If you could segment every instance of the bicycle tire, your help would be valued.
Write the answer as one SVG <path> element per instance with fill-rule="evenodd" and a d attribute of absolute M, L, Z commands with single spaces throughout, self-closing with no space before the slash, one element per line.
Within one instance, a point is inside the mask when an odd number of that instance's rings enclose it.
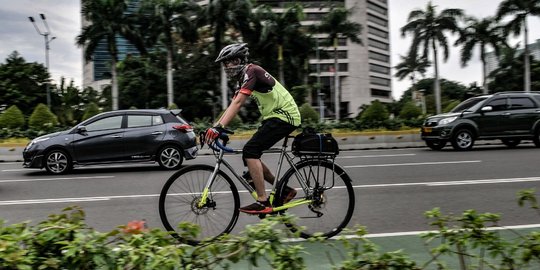
<path fill-rule="evenodd" d="M 318 171 L 324 173 L 327 187 L 331 185 L 332 188 L 325 190 L 319 197 L 323 199 L 318 203 L 304 204 L 284 210 L 280 214 L 291 214 L 295 216 L 294 220 L 294 224 L 288 223 L 284 224 L 293 232 L 298 232 L 302 238 L 309 238 L 315 235 L 329 238 L 338 234 L 346 227 L 350 220 L 354 211 L 355 201 L 355 197 L 350 177 L 339 165 L 327 160 L 310 159 L 301 161 L 294 166 L 304 177 L 311 172 L 316 172 L 316 169 L 325 169 Z M 294 168 L 290 168 L 283 176 L 278 184 L 277 193 L 277 198 L 284 198 L 283 190 L 287 186 L 297 189 L 297 194 L 293 201 L 298 199 L 313 198 L 313 193 L 316 182 L 310 179 L 308 192 L 299 186 L 298 176 Z M 324 184 L 322 178 L 318 177 L 319 184 Z M 336 181 L 332 181 L 332 173 Z M 323 214 L 318 216 L 316 211 Z M 279 200 L 277 204 L 282 204 Z M 337 211 L 341 209 L 345 211 Z"/>
<path fill-rule="evenodd" d="M 234 227 L 238 219 L 239 213 L 240 201 L 238 191 L 232 180 L 223 171 L 219 170 L 209 193 L 206 206 L 201 208 L 196 205 L 200 200 L 202 192 L 215 167 L 206 165 L 193 165 L 185 167 L 178 171 L 169 178 L 163 187 L 159 199 L 159 212 L 161 220 L 165 229 L 171 232 L 174 237 L 183 242 L 193 245 L 197 244 L 204 240 L 210 240 L 230 232 Z M 200 226 L 200 234 L 196 237 L 187 237 L 181 233 L 177 227 L 182 222 L 188 222 Z"/>

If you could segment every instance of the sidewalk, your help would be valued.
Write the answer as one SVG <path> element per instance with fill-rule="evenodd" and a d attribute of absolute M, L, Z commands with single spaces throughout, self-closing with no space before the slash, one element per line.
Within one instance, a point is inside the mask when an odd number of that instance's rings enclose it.
<path fill-rule="evenodd" d="M 341 150 L 352 150 L 375 149 L 397 148 L 418 147 L 424 147 L 425 143 L 421 140 L 419 132 L 407 131 L 397 131 L 395 132 L 376 132 L 364 133 L 360 135 L 356 133 L 346 134 L 337 134 L 334 136 L 338 141 Z M 25 145 L 19 144 L 11 144 L 9 145 L 0 145 L 0 162 L 22 162 L 23 158 L 22 153 L 24 149 Z M 248 137 L 242 138 L 235 138 L 233 137 L 228 146 L 234 149 L 241 149 L 248 139 Z M 206 147 L 199 151 L 199 155 L 211 154 L 209 149 Z"/>

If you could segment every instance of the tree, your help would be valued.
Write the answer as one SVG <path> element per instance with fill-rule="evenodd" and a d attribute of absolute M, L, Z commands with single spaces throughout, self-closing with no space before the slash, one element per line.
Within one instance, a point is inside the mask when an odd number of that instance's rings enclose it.
<path fill-rule="evenodd" d="M 339 71 L 338 60 L 338 54 L 337 50 L 338 44 L 338 39 L 342 37 L 348 39 L 357 44 L 363 44 L 359 36 L 361 34 L 362 26 L 358 23 L 349 21 L 348 16 L 352 13 L 348 10 L 343 8 L 337 8 L 332 10 L 324 16 L 320 24 L 315 26 L 313 30 L 318 33 L 327 33 L 329 42 L 333 46 L 334 66 L 334 92 L 335 114 L 336 120 L 340 120 L 340 89 L 338 71 Z"/>
<path fill-rule="evenodd" d="M 460 100 L 462 101 L 469 97 L 470 97 L 470 89 L 464 85 L 460 83 L 455 81 L 450 81 L 443 78 L 440 79 L 441 99 L 441 103 L 443 108 L 447 106 L 450 103 L 455 100 Z M 436 114 L 436 106 L 434 102 L 434 89 L 435 85 L 434 82 L 435 78 L 426 78 L 419 81 L 413 86 L 406 90 L 403 96 L 407 98 L 403 98 L 399 102 L 402 108 L 411 96 L 410 92 L 414 89 L 424 89 L 425 91 L 426 108 L 427 114 Z"/>
<path fill-rule="evenodd" d="M 526 92 L 530 92 L 531 83 L 529 54 L 528 39 L 528 32 L 527 19 L 528 15 L 539 16 L 540 14 L 540 0 L 504 0 L 499 5 L 496 17 L 498 21 L 508 16 L 514 16 L 505 26 L 507 33 L 512 33 L 516 36 L 520 34 L 523 26 L 524 38 L 524 45 L 525 47 L 523 56 L 524 62 L 524 88 Z"/>
<path fill-rule="evenodd" d="M 42 64 L 34 63 L 27 63 L 25 59 L 15 50 L 6 58 L 6 62 L 0 64 L 0 105 L 15 105 L 21 110 L 24 115 L 29 115 L 37 104 L 42 103 L 46 103 L 46 84 L 50 79 L 48 71 Z"/>
<path fill-rule="evenodd" d="M 146 32 L 156 41 L 163 45 L 167 52 L 167 106 L 170 106 L 174 101 L 173 71 L 175 48 L 179 38 L 185 41 L 194 43 L 197 39 L 197 23 L 193 15 L 197 13 L 199 5 L 189 0 L 145 0 L 141 8 L 141 15 L 147 17 L 150 23 Z"/>
<path fill-rule="evenodd" d="M 82 119 L 83 120 L 89 119 L 91 117 L 100 113 L 100 110 L 97 104 L 93 102 L 87 104 Z"/>
<path fill-rule="evenodd" d="M 84 57 L 87 61 L 92 59 L 92 56 L 98 46 L 102 42 L 106 42 L 107 50 L 111 57 L 112 105 L 113 110 L 118 110 L 118 100 L 117 63 L 119 54 L 117 46 L 117 37 L 121 36 L 130 41 L 142 53 L 147 53 L 142 40 L 136 33 L 134 17 L 127 14 L 127 2 L 123 0 L 82 0 L 82 12 L 83 18 L 90 23 L 83 27 L 81 34 L 76 37 L 76 44 L 81 47 L 84 47 Z"/>
<path fill-rule="evenodd" d="M 206 21 L 212 29 L 215 54 L 217 56 L 223 45 L 227 31 L 232 28 L 248 31 L 249 27 L 249 19 L 251 16 L 252 5 L 250 0 L 237 0 L 233 1 L 229 0 L 210 0 L 204 11 Z M 224 69 L 221 66 L 221 72 L 220 76 L 222 95 L 222 109 L 225 110 L 228 104 L 227 85 Z"/>
<path fill-rule="evenodd" d="M 425 10 L 415 9 L 409 13 L 408 23 L 400 29 L 403 37 L 409 33 L 413 36 L 413 40 L 409 54 L 414 55 L 418 54 L 418 51 L 422 51 L 422 56 L 429 59 L 428 54 L 431 48 L 433 55 L 433 59 L 435 78 L 434 82 L 436 110 L 437 114 L 441 113 L 441 92 L 439 79 L 438 62 L 438 46 L 442 46 L 444 54 L 444 62 L 448 59 L 449 54 L 448 41 L 445 32 L 455 33 L 459 29 L 457 20 L 463 15 L 462 9 L 446 9 L 438 13 L 435 6 L 429 1 Z"/>
<path fill-rule="evenodd" d="M 61 78 L 60 85 L 58 85 L 52 89 L 51 97 L 53 106 L 52 105 L 52 110 L 57 117 L 60 123 L 65 126 L 71 126 L 75 125 L 79 120 L 80 122 L 83 112 L 83 107 L 85 103 L 83 100 L 82 95 L 84 92 L 79 90 L 74 84 L 73 80 L 68 84 L 66 83 L 65 78 Z"/>
<path fill-rule="evenodd" d="M 524 91 L 523 82 L 524 73 L 523 72 L 524 62 L 523 55 L 516 55 L 517 49 L 515 48 L 508 48 L 503 50 L 499 63 L 499 67 L 490 74 L 491 81 L 489 84 L 490 91 L 494 93 L 505 91 Z M 531 91 L 540 91 L 540 61 L 536 61 L 530 56 L 529 62 L 531 66 Z"/>
<path fill-rule="evenodd" d="M 462 66 L 466 66 L 467 62 L 471 59 L 474 48 L 478 46 L 480 51 L 480 58 L 482 62 L 482 78 L 483 94 L 489 93 L 486 70 L 486 49 L 488 46 L 494 49 L 496 56 L 500 56 L 500 47 L 507 46 L 506 41 L 506 36 L 503 32 L 503 27 L 497 24 L 495 20 L 491 18 L 487 18 L 479 20 L 471 17 L 466 20 L 467 24 L 464 28 L 460 30 L 460 36 L 455 44 L 464 46 L 461 49 L 461 62 Z"/>
<path fill-rule="evenodd" d="M 268 48 L 268 47 L 277 45 L 278 49 L 277 59 L 279 64 L 279 81 L 285 85 L 283 62 L 284 62 L 284 47 L 288 44 L 292 43 L 293 40 L 305 35 L 301 30 L 301 21 L 304 16 L 302 5 L 297 3 L 289 7 L 282 13 L 274 13 L 269 6 L 263 6 L 257 10 L 260 12 L 260 17 L 263 21 L 262 24 L 263 25 L 260 43 L 263 50 Z"/>
<path fill-rule="evenodd" d="M 416 74 L 419 73 L 423 77 L 426 72 L 426 68 L 431 65 L 427 58 L 420 57 L 416 54 L 404 56 L 400 56 L 401 62 L 394 67 L 397 71 L 395 75 L 400 81 L 407 77 L 411 80 L 413 87 L 416 83 Z M 412 91 L 416 91 L 417 89 L 412 88 Z"/>
<path fill-rule="evenodd" d="M 302 122 L 303 123 L 318 123 L 319 121 L 319 114 L 310 104 L 306 103 L 303 104 L 303 105 L 299 107 L 299 111 L 301 116 Z"/>
<path fill-rule="evenodd" d="M 120 107 L 124 108 L 128 108 L 133 106 L 139 108 L 157 108 L 164 107 L 167 103 L 167 96 L 164 90 L 166 82 L 165 70 L 167 65 L 166 58 L 163 54 L 155 53 L 151 53 L 145 57 L 135 56 L 129 56 L 118 63 L 118 70 L 119 78 L 118 83 L 121 90 L 119 94 L 120 98 L 119 103 Z"/>

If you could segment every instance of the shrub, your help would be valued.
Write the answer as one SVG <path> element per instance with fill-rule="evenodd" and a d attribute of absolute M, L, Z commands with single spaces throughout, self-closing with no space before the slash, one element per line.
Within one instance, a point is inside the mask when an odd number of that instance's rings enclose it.
<path fill-rule="evenodd" d="M 406 103 L 405 103 L 401 110 L 399 114 L 399 117 L 402 119 L 414 119 L 419 117 L 422 113 L 421 109 L 412 102 L 408 102 Z"/>
<path fill-rule="evenodd" d="M 309 87 L 306 85 L 299 85 L 301 86 L 296 86 L 292 87 L 290 93 L 295 101 L 297 105 L 303 104 L 306 102 L 306 98 L 308 95 L 310 91 Z"/>
<path fill-rule="evenodd" d="M 455 100 L 449 103 L 448 104 L 443 110 L 444 113 L 449 112 L 454 108 L 461 103 L 459 100 Z"/>
<path fill-rule="evenodd" d="M 388 119 L 389 117 L 389 113 L 385 106 L 378 100 L 373 100 L 375 101 L 372 101 L 370 106 L 366 109 L 366 111 L 361 114 L 360 119 L 364 121 L 384 121 Z"/>
<path fill-rule="evenodd" d="M 24 127 L 25 123 L 25 119 L 23 114 L 21 110 L 15 105 L 12 105 L 0 115 L 0 128 L 6 128 L 11 129 L 20 128 Z"/>
<path fill-rule="evenodd" d="M 178 106 L 174 103 L 170 104 L 167 108 L 169 110 L 179 109 L 178 108 Z"/>
<path fill-rule="evenodd" d="M 307 103 L 304 103 L 299 109 L 303 124 L 304 123 L 311 122 L 315 123 L 319 122 L 319 115 L 317 111 Z"/>
<path fill-rule="evenodd" d="M 92 102 L 88 104 L 84 112 L 83 116 L 81 120 L 83 121 L 101 112 L 97 104 L 96 104 Z"/>
<path fill-rule="evenodd" d="M 53 129 L 58 123 L 57 117 L 53 114 L 45 104 L 39 103 L 35 108 L 29 119 L 29 128 L 33 129 L 40 130 L 48 131 Z"/>
<path fill-rule="evenodd" d="M 231 121 L 227 126 L 228 129 L 232 129 L 233 130 L 239 128 L 242 124 L 243 123 L 241 118 L 240 118 L 238 114 L 231 120 Z M 219 114 L 218 119 L 223 115 L 224 111 L 223 111 Z"/>

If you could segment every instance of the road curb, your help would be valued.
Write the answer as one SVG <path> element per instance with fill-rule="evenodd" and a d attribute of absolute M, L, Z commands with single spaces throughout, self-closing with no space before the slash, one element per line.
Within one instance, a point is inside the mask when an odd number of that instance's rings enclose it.
<path fill-rule="evenodd" d="M 361 134 L 355 133 L 335 133 L 334 136 L 338 142 L 341 151 L 354 150 L 379 149 L 401 148 L 422 147 L 426 146 L 423 141 L 422 141 L 418 132 L 410 131 L 388 131 L 386 132 L 366 132 Z M 22 153 L 26 144 L 21 144 L 13 143 L 11 144 L 4 144 L 0 145 L 0 162 L 22 162 L 23 160 Z M 231 139 L 228 146 L 234 149 L 241 149 L 251 136 L 243 135 L 230 137 Z M 211 150 L 206 147 L 203 149 L 199 150 L 199 155 L 207 155 L 212 154 Z M 281 142 L 277 142 L 276 146 L 281 145 Z"/>

